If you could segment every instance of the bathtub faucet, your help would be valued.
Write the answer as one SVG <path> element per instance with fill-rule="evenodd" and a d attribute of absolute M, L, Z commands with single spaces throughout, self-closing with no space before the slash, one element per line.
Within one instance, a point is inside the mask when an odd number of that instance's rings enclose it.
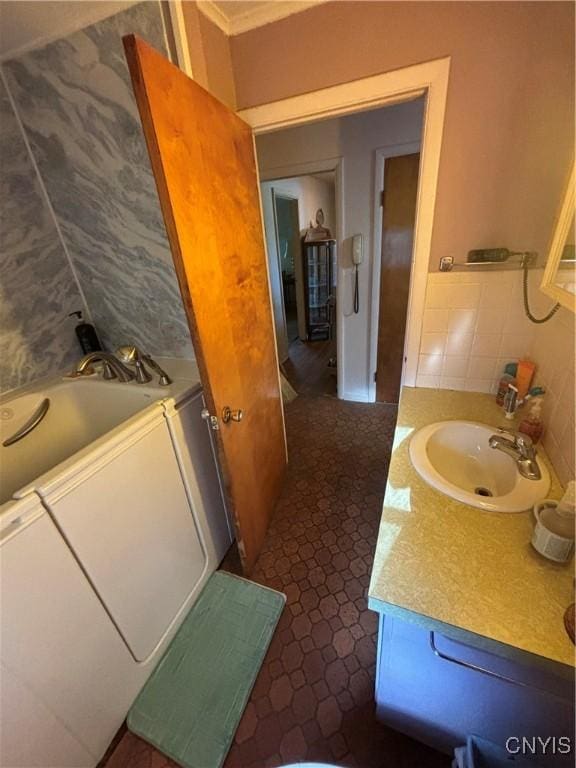
<path fill-rule="evenodd" d="M 125 345 L 118 348 L 116 353 L 123 362 L 135 366 L 135 378 L 138 383 L 147 383 L 151 381 L 152 377 L 145 366 L 147 366 L 156 372 L 159 377 L 158 384 L 161 386 L 168 386 L 172 383 L 172 379 L 168 375 L 151 356 L 141 352 L 135 345 Z"/>
<path fill-rule="evenodd" d="M 91 363 L 101 361 L 103 368 L 103 378 L 107 380 L 117 379 L 121 382 L 129 382 L 135 378 L 135 373 L 117 359 L 113 354 L 102 351 L 97 351 L 86 354 L 78 363 L 75 369 L 75 373 L 79 375 L 86 374 L 91 371 Z"/>

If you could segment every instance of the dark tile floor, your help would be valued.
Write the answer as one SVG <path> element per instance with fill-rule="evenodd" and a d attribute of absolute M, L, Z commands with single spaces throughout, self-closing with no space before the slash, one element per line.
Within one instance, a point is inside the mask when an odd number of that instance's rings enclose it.
<path fill-rule="evenodd" d="M 395 406 L 352 404 L 327 397 L 311 398 L 301 396 L 286 408 L 290 461 L 287 479 L 252 579 L 286 593 L 287 605 L 254 688 L 224 768 L 265 768 L 305 760 L 362 768 L 438 768 L 450 765 L 450 759 L 374 721 L 374 682 L 376 651 L 376 615 L 367 610 L 366 597 L 396 416 Z M 124 735 L 107 763 L 107 768 L 167 768 L 173 764 L 131 734 Z"/>

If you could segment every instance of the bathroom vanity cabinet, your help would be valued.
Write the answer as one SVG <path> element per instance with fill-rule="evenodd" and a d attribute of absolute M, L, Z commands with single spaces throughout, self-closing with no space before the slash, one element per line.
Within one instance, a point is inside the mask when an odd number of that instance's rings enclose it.
<path fill-rule="evenodd" d="M 574 680 L 543 669 L 527 659 L 506 657 L 506 649 L 502 649 L 502 655 L 453 639 L 437 631 L 391 615 L 380 614 L 377 657 L 376 712 L 378 719 L 396 729 L 449 754 L 471 734 L 479 735 L 503 747 L 508 743 L 512 752 L 519 747 L 518 737 L 535 744 L 534 762 L 543 766 L 573 766 L 574 754 L 566 750 L 566 736 L 574 743 Z M 538 741 L 538 737 L 551 738 L 545 750 Z"/>
<path fill-rule="evenodd" d="M 543 766 L 573 766 L 574 753 L 565 751 L 568 738 L 574 750 L 574 647 L 563 625 L 564 612 L 573 599 L 573 570 L 570 563 L 562 567 L 543 558 L 529 546 L 534 522 L 530 512 L 507 513 L 477 509 L 444 495 L 426 483 L 411 465 L 409 446 L 413 435 L 421 428 L 446 418 L 497 426 L 502 416 L 491 395 L 443 390 L 403 388 L 368 596 L 369 607 L 380 615 L 375 696 L 377 717 L 387 724 L 449 754 L 472 733 L 505 747 L 508 738 L 513 751 L 522 737 L 535 743 L 535 753 L 522 755 Z M 559 498 L 563 491 L 542 448 L 538 457 L 547 467 L 551 476 L 550 498 Z"/>

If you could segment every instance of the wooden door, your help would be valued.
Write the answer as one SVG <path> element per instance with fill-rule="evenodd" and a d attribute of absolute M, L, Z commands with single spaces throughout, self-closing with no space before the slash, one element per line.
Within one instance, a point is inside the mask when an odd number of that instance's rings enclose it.
<path fill-rule="evenodd" d="M 132 35 L 124 38 L 125 50 L 196 355 L 208 410 L 218 418 L 219 428 L 215 433 L 221 465 L 235 523 L 239 550 L 245 572 L 250 573 L 258 556 L 282 482 L 287 460 L 282 403 L 257 182 L 252 129 L 231 111 L 142 40 Z M 242 420 L 225 422 L 221 415 L 226 407 L 243 410 Z"/>
<path fill-rule="evenodd" d="M 398 403 L 399 398 L 404 352 L 404 345 L 411 271 L 420 155 L 416 154 L 387 158 L 385 162 L 382 214 L 383 218 L 378 336 L 376 383 L 376 399 L 380 402 Z"/>

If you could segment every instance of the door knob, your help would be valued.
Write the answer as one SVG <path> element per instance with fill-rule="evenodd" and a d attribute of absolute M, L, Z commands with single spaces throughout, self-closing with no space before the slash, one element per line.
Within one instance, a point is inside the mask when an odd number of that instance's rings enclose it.
<path fill-rule="evenodd" d="M 225 406 L 222 410 L 222 420 L 224 423 L 228 423 L 231 421 L 240 422 L 243 417 L 243 412 L 241 409 L 233 410 L 229 406 Z"/>

